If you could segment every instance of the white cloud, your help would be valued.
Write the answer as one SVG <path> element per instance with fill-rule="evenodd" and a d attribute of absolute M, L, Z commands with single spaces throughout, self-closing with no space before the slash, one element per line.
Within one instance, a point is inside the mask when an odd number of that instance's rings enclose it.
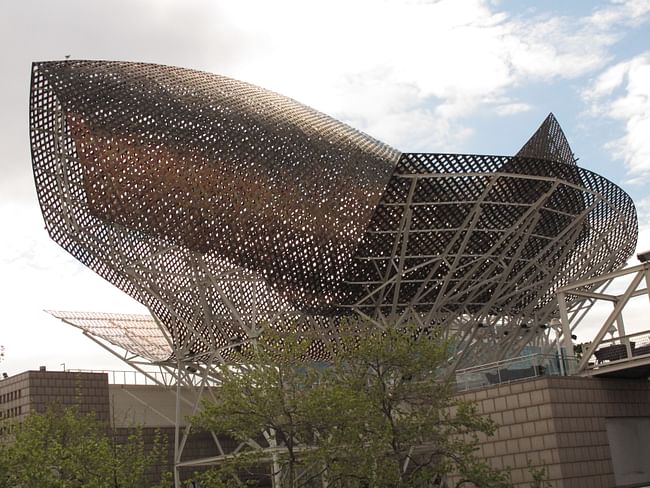
<path fill-rule="evenodd" d="M 543 81 L 555 78 L 573 78 L 586 73 L 602 65 L 607 59 L 607 47 L 614 43 L 616 38 L 593 27 L 589 22 L 562 17 L 539 18 L 535 17 L 530 19 L 523 19 L 512 23 L 509 35 L 504 41 L 507 55 L 518 81 L 525 79 Z"/>
<path fill-rule="evenodd" d="M 530 104 L 522 102 L 507 102 L 496 106 L 495 110 L 498 115 L 503 116 L 511 115 L 525 112 L 529 111 L 533 108 Z"/>
<path fill-rule="evenodd" d="M 614 90 L 621 86 L 627 73 L 629 70 L 631 62 L 629 61 L 625 61 L 617 64 L 609 68 L 598 76 L 595 82 L 584 92 L 584 96 L 589 100 L 594 101 L 601 97 L 608 96 L 612 94 Z"/>
<path fill-rule="evenodd" d="M 650 3 L 646 0 L 614 0 L 610 6 L 596 10 L 589 18 L 589 22 L 598 28 L 605 29 L 617 24 L 636 26 L 648 20 L 648 16 L 650 16 Z"/>
<path fill-rule="evenodd" d="M 6 44 L 21 45 L 42 57 L 43 37 L 49 38 L 48 51 L 79 56 L 132 59 L 195 67 L 245 80 L 277 91 L 349 122 L 362 123 L 357 127 L 399 148 L 423 147 L 430 142 L 440 143 L 442 148 L 458 147 L 467 135 L 467 118 L 484 106 L 503 116 L 517 114 L 527 108 L 522 105 L 503 106 L 495 102 L 512 88 L 528 82 L 573 78 L 600 68 L 609 58 L 608 48 L 620 37 L 619 26 L 647 20 L 647 1 L 613 2 L 580 19 L 527 12 L 519 16 L 505 13 L 499 2 L 484 0 L 442 0 L 438 1 L 372 0 L 315 2 L 250 0 L 245 2 L 191 0 L 180 4 L 171 0 L 143 2 L 134 9 L 129 2 L 118 0 L 109 7 L 70 0 L 67 7 L 79 17 L 102 19 L 99 29 L 96 22 L 72 22 L 77 18 L 53 7 L 35 21 L 40 36 L 25 36 L 25 40 L 4 39 Z M 6 21 L 6 28 L 16 36 L 31 29 L 31 24 Z M 429 115 L 446 118 L 422 125 L 422 119 Z"/>
<path fill-rule="evenodd" d="M 637 209 L 637 213 L 639 222 L 639 235 L 636 253 L 650 251 L 650 196 L 636 201 L 635 205 Z"/>
<path fill-rule="evenodd" d="M 622 35 L 622 26 L 647 21 L 645 1 L 612 2 L 580 18 L 535 14 L 515 16 L 504 13 L 498 3 L 482 0 L 443 0 L 435 2 L 378 1 L 366 0 L 351 2 L 336 0 L 318 4 L 297 1 L 269 2 L 260 0 L 231 5 L 220 12 L 222 22 L 238 26 L 238 33 L 259 49 L 229 65 L 227 74 L 273 89 L 344 120 L 401 149 L 417 147 L 437 151 L 441 147 L 424 145 L 435 141 L 444 148 L 457 147 L 469 133 L 466 119 L 482 107 L 490 107 L 501 116 L 512 115 L 533 108 L 522 103 L 505 105 L 498 102 L 511 88 L 530 82 L 575 78 L 602 68 L 610 59 L 609 49 Z M 223 67 L 215 65 L 208 70 L 220 72 Z M 429 116 L 446 119 L 423 122 Z"/>
<path fill-rule="evenodd" d="M 60 364 L 64 362 L 68 368 L 102 368 L 125 369 L 124 365 L 107 353 L 102 353 L 96 348 L 77 330 L 54 319 L 42 310 L 47 309 L 146 313 L 145 308 L 82 265 L 50 240 L 43 228 L 39 210 L 35 201 L 31 204 L 0 202 L 0 219 L 4 230 L 0 235 L 0 295 L 3 305 L 3 316 L 0 331 L 0 345 L 5 346 L 5 360 L 0 367 L 11 374 L 45 365 L 51 369 L 60 369 Z"/>
<path fill-rule="evenodd" d="M 612 66 L 602 73 L 583 94 L 590 106 L 592 114 L 606 117 L 624 123 L 624 135 L 608 142 L 606 146 L 615 158 L 623 160 L 627 167 L 631 182 L 644 182 L 650 174 L 650 121 L 650 51 Z"/>

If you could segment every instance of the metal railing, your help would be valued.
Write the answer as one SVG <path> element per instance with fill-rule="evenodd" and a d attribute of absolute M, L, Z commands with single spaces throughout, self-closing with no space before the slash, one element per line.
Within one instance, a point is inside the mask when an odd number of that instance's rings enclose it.
<path fill-rule="evenodd" d="M 133 370 L 102 370 L 80 369 L 69 369 L 65 371 L 72 372 L 95 373 L 104 373 L 108 375 L 108 383 L 114 385 L 170 385 L 174 384 L 175 380 L 172 374 L 159 371 L 147 371 L 147 374 Z"/>
<path fill-rule="evenodd" d="M 589 366 L 594 367 L 604 366 L 611 363 L 627 361 L 636 358 L 650 355 L 650 331 L 644 331 L 619 337 L 614 337 L 600 342 L 589 359 Z"/>
<path fill-rule="evenodd" d="M 456 391 L 462 391 L 494 385 L 533 378 L 541 376 L 563 376 L 568 374 L 573 370 L 575 363 L 575 357 L 555 354 L 533 354 L 461 369 L 456 372 Z"/>

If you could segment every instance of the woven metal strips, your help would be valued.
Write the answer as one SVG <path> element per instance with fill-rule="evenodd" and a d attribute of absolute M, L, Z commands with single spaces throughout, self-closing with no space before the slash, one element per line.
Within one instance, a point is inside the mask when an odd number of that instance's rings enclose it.
<path fill-rule="evenodd" d="M 234 316 L 268 321 L 279 311 L 329 311 L 336 302 L 346 263 L 350 260 L 387 183 L 399 155 L 393 149 L 333 119 L 280 95 L 227 78 L 178 68 L 132 63 L 74 61 L 39 63 L 33 66 L 30 116 L 34 174 L 47 229 L 55 240 L 82 262 L 159 314 L 173 336 L 185 340 L 191 327 L 197 352 L 203 339 L 210 347 L 250 333 Z"/>
<path fill-rule="evenodd" d="M 400 314 L 410 307 L 439 317 L 467 314 L 516 316 L 523 321 L 530 320 L 544 308 L 551 305 L 555 290 L 573 280 L 593 276 L 621 266 L 634 249 L 636 242 L 636 214 L 632 200 L 618 187 L 600 176 L 571 164 L 533 158 L 438 154 L 404 154 L 364 237 L 348 277 L 349 289 L 353 297 L 349 304 L 369 315 L 381 311 L 383 315 Z"/>
<path fill-rule="evenodd" d="M 33 65 L 30 112 L 32 155 L 37 192 L 48 231 L 53 239 L 86 265 L 148 307 L 162 323 L 172 339 L 176 356 L 189 360 L 206 360 L 214 352 L 258 336 L 261 324 L 319 331 L 324 340 L 335 332 L 341 317 L 356 313 L 380 322 L 390 316 L 408 317 L 425 327 L 438 326 L 458 336 L 457 346 L 480 351 L 483 344 L 505 342 L 499 354 L 515 350 L 530 339 L 519 331 L 549 320 L 557 311 L 553 295 L 558 286 L 620 267 L 633 250 L 637 231 L 636 214 L 629 196 L 606 179 L 577 167 L 567 140 L 551 114 L 515 157 L 447 154 L 403 154 L 331 118 L 280 95 L 224 77 L 184 69 L 137 63 L 69 61 L 40 63 Z M 314 341 L 310 357 L 324 359 L 323 341 Z M 482 343 L 473 340 L 480 324 Z"/>
<path fill-rule="evenodd" d="M 544 121 L 538 129 L 524 145 L 516 155 L 516 156 L 550 160 L 568 164 L 575 165 L 576 159 L 562 130 L 554 115 L 550 114 Z"/>

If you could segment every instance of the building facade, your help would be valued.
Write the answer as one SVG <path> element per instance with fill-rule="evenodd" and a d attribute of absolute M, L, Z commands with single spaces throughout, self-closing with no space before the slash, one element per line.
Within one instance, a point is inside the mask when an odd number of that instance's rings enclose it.
<path fill-rule="evenodd" d="M 553 488 L 601 488 L 646 486 L 650 481 L 650 467 L 647 462 L 650 457 L 650 383 L 645 380 L 585 378 L 544 376 L 460 393 L 458 399 L 476 402 L 479 412 L 493 419 L 498 426 L 494 436 L 481 438 L 478 455 L 498 469 L 510 469 L 515 487 L 528 487 L 531 481 L 530 467 L 546 469 Z M 0 410 L 4 419 L 20 420 L 31 412 L 43 412 L 52 404 L 77 407 L 82 413 L 95 412 L 99 419 L 109 420 L 120 438 L 126 440 L 135 426 L 142 427 L 145 441 L 151 443 L 157 432 L 167 437 L 169 449 L 167 468 L 171 469 L 173 461 L 175 390 L 156 385 L 109 384 L 109 375 L 104 373 L 29 371 L 0 381 Z M 195 433 L 189 439 L 182 456 L 187 459 L 209 458 L 218 454 L 216 446 L 208 433 Z M 195 468 L 180 469 L 182 480 L 191 479 Z M 189 405 L 182 410 L 184 420 L 192 413 Z"/>
<path fill-rule="evenodd" d="M 51 406 L 76 408 L 81 414 L 94 413 L 99 421 L 106 421 L 119 442 L 126 442 L 136 428 L 141 429 L 146 447 L 152 446 L 157 435 L 162 436 L 168 448 L 166 463 L 153 469 L 151 478 L 157 481 L 156 477 L 162 469 L 172 471 L 174 460 L 174 435 L 175 389 L 169 389 L 156 385 L 138 385 L 116 384 L 109 380 L 109 374 L 104 372 L 47 371 L 42 369 L 37 371 L 28 371 L 0 380 L 0 429 L 6 432 L 33 412 L 43 413 Z M 187 448 L 187 455 L 196 458 L 214 455 L 215 447 L 209 434 L 197 433 L 190 437 Z M 195 469 L 180 469 L 182 479 L 191 479 Z M 186 407 L 183 411 L 183 419 L 192 412 Z"/>

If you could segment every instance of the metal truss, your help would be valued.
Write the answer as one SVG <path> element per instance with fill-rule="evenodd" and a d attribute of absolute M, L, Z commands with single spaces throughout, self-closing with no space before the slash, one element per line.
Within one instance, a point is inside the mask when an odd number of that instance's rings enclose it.
<path fill-rule="evenodd" d="M 321 329 L 324 337 L 335 333 L 337 318 L 359 315 L 380 323 L 396 316 L 453 333 L 459 351 L 458 366 L 476 360 L 498 360 L 514 353 L 533 338 L 532 332 L 558 314 L 553 291 L 572 280 L 587 278 L 619 267 L 634 248 L 636 229 L 634 206 L 626 194 L 603 178 L 576 166 L 568 142 L 551 114 L 515 157 L 437 154 L 403 154 L 335 120 L 274 93 L 219 76 L 175 68 L 134 63 L 71 61 L 34 64 L 32 80 L 31 126 L 34 173 L 46 225 L 53 238 L 84 263 L 152 310 L 175 345 L 183 343 L 182 357 L 200 358 L 232 343 L 257 337 L 259 323 Z M 323 359 L 324 350 L 314 347 L 314 359 Z M 493 347 L 483 349 L 487 336 Z"/>
<path fill-rule="evenodd" d="M 254 451 L 262 464 L 267 463 L 275 486 L 282 487 L 284 482 L 282 470 L 277 466 L 277 456 L 287 451 L 277 440 L 273 432 L 263 432 L 260 437 L 235 443 L 211 433 L 215 455 L 194 459 L 184 456 L 185 449 L 191 441 L 191 426 L 183 414 L 189 407 L 190 415 L 196 415 L 204 398 L 216 399 L 223 367 L 232 367 L 232 363 L 227 360 L 232 349 L 250 346 L 253 341 L 248 340 L 211 351 L 208 357 L 194 358 L 184 355 L 191 345 L 174 344 L 170 341 L 158 319 L 152 315 L 118 314 L 53 311 L 47 312 L 66 323 L 82 330 L 84 335 L 104 349 L 124 362 L 147 379 L 147 383 L 163 388 L 175 397 L 176 402 L 174 418 L 170 418 L 134 393 L 128 392 L 130 396 L 155 412 L 174 426 L 174 475 L 176 488 L 182 486 L 181 471 L 213 465 L 223 462 L 244 451 Z M 308 445 L 295 447 L 296 452 L 309 449 Z M 242 482 L 235 474 L 235 482 Z M 159 351 L 153 356 L 151 350 Z M 142 354 L 134 353 L 138 349 Z"/>
<path fill-rule="evenodd" d="M 603 305 L 609 310 L 599 322 L 590 322 L 599 324 L 598 329 L 590 334 L 588 344 L 580 359 L 575 366 L 575 374 L 588 375 L 611 365 L 610 369 L 627 369 L 644 364 L 649 364 L 650 342 L 647 325 L 643 323 L 642 330 L 632 334 L 626 332 L 624 314 L 632 299 L 645 296 L 648 300 L 645 309 L 650 305 L 650 264 L 644 263 L 639 265 L 619 270 L 589 279 L 578 281 L 559 289 L 557 293 L 562 325 L 561 340 L 565 349 L 570 350 L 572 346 L 571 336 L 584 328 L 584 319 L 595 304 Z M 603 366 L 594 365 L 594 355 L 603 345 L 610 346 L 619 344 L 625 346 L 625 354 L 609 359 L 626 361 L 615 365 L 607 364 Z M 580 299 L 591 304 L 586 310 L 569 309 L 566 304 Z M 647 343 L 635 351 L 634 340 L 644 339 Z M 608 332 L 612 339 L 604 340 Z"/>
<path fill-rule="evenodd" d="M 425 327 L 440 327 L 454 337 L 458 352 L 455 367 L 465 367 L 515 356 L 527 344 L 548 345 L 548 323 L 559 315 L 554 291 L 567 283 L 617 267 L 631 253 L 629 228 L 634 228 L 634 210 L 629 201 L 621 210 L 611 201 L 621 199 L 620 190 L 611 186 L 593 188 L 585 182 L 596 179 L 594 175 L 570 164 L 536 159 L 469 155 L 406 154 L 401 159 L 355 257 L 348 284 L 355 300 L 347 307 L 369 319 L 399 317 L 415 320 Z M 546 121 L 540 130 L 555 128 Z M 531 140 L 539 139 L 539 131 Z"/>

